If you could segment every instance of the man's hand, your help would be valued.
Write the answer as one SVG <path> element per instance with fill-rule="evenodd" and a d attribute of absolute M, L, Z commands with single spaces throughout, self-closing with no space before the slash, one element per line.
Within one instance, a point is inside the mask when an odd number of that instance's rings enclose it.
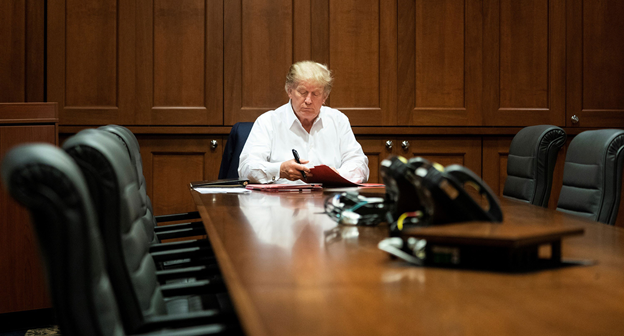
<path fill-rule="evenodd" d="M 304 179 L 301 171 L 305 172 L 307 176 L 312 176 L 309 168 L 303 165 L 309 162 L 308 160 L 301 160 L 301 164 L 295 163 L 297 162 L 293 159 L 286 161 L 282 162 L 280 168 L 280 178 L 285 178 L 289 180 L 293 181 L 301 179 Z"/>

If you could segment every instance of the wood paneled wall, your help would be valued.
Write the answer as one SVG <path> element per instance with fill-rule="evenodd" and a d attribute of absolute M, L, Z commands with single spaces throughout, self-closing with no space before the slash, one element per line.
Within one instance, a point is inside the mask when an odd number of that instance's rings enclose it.
<path fill-rule="evenodd" d="M 2 0 L 0 4 L 0 102 L 41 102 L 45 100 L 44 93 L 45 84 L 44 80 L 45 26 L 45 2 L 38 0 Z"/>
<path fill-rule="evenodd" d="M 30 224 L 29 214 L 27 210 L 10 197 L 3 184 L 0 180 L 0 314 L 4 313 L 49 308 L 51 305 L 45 284 L 45 278 L 34 232 Z M 32 142 L 43 142 L 57 145 L 57 105 L 52 103 L 0 103 L 0 162 L 11 148 L 17 145 Z"/>
<path fill-rule="evenodd" d="M 223 142 L 230 125 L 240 121 L 253 121 L 257 116 L 286 102 L 284 79 L 290 63 L 309 58 L 329 65 L 337 80 L 327 104 L 343 111 L 349 118 L 371 162 L 371 181 L 378 180 L 378 162 L 390 154 L 431 155 L 441 161 L 459 163 L 459 155 L 497 191 L 504 181 L 491 166 L 490 148 L 503 148 L 520 127 L 537 124 L 558 124 L 573 134 L 587 128 L 624 127 L 624 28 L 624 4 L 618 0 L 186 0 L 172 2 L 164 0 L 91 0 L 19 1 L 3 1 L 0 17 L 0 76 L 11 78 L 10 85 L 1 80 L 0 101 L 23 101 L 46 94 L 46 100 L 58 102 L 62 137 L 70 136 L 77 129 L 111 123 L 127 125 L 138 133 L 141 143 L 157 152 L 180 134 L 201 139 L 206 144 L 214 139 Z M 175 174 L 198 157 L 170 149 L 165 156 L 158 155 L 165 168 L 152 167 L 151 177 Z M 150 189 L 151 197 L 165 200 L 168 192 L 178 195 L 171 183 L 171 189 Z M 156 205 L 157 211 L 184 210 L 193 204 L 170 204 Z M 197 168 L 206 180 L 216 178 L 216 169 Z M 205 154 L 203 167 L 218 165 L 219 157 Z M 497 147 L 489 143 L 497 136 L 502 137 Z M 402 147 L 403 140 L 412 144 L 406 151 Z M 386 141 L 393 141 L 394 148 L 386 148 Z M 45 70 L 34 60 L 45 61 Z M 47 36 L 45 54 L 43 36 Z"/>
<path fill-rule="evenodd" d="M 113 0 L 60 0 L 48 2 L 47 99 L 60 102 L 61 125 L 96 125 L 110 123 L 133 125 L 231 125 L 239 121 L 252 121 L 262 113 L 285 103 L 284 78 L 290 64 L 298 60 L 312 59 L 328 64 L 336 77 L 335 87 L 327 104 L 343 111 L 355 126 L 493 126 L 500 127 L 551 124 L 572 127 L 624 127 L 623 68 L 624 44 L 619 37 L 624 33 L 620 18 L 624 12 L 622 1 L 542 0 L 395 0 L 391 1 L 373 0 L 186 0 L 175 2 L 160 0 L 117 1 Z"/>

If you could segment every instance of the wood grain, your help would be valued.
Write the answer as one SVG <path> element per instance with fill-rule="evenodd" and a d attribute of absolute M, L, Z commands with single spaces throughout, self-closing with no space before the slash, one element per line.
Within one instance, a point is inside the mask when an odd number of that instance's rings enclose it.
<path fill-rule="evenodd" d="M 624 97 L 621 93 L 621 89 L 624 85 L 624 65 L 619 61 L 624 55 L 624 44 L 620 38 L 624 31 L 624 25 L 619 19 L 624 13 L 624 3 L 616 0 L 585 1 L 580 0 L 568 0 L 566 5 L 567 15 L 567 35 L 566 39 L 567 61 L 567 102 L 566 125 L 576 127 L 624 127 Z M 573 115 L 579 116 L 579 121 L 576 125 L 570 121 Z"/>
<path fill-rule="evenodd" d="M 217 180 L 224 145 L 222 137 L 175 136 L 159 137 L 137 135 L 141 148 L 141 155 L 143 160 L 144 174 L 147 182 L 146 189 L 154 208 L 154 213 L 158 215 L 194 211 L 193 202 L 188 195 L 188 186 L 191 181 Z M 215 149 L 211 148 L 210 142 L 214 139 L 219 143 Z"/>
<path fill-rule="evenodd" d="M 126 2 L 91 0 L 87 1 L 64 0 L 48 3 L 47 11 L 47 100 L 58 102 L 60 124 L 97 125 L 113 123 L 128 124 L 134 117 L 133 103 L 135 99 L 134 52 L 134 10 L 133 3 Z"/>
<path fill-rule="evenodd" d="M 382 161 L 392 155 L 393 153 L 392 149 L 388 149 L 384 143 L 389 140 L 396 144 L 396 139 L 392 138 L 375 137 L 365 136 L 359 137 L 358 135 L 357 140 L 362 147 L 364 153 L 367 157 L 369 161 L 368 165 L 370 172 L 368 182 L 371 183 L 384 183 L 379 173 L 380 165 Z"/>
<path fill-rule="evenodd" d="M 0 271 L 0 313 L 5 313 L 48 308 L 52 307 L 47 292 L 43 270 L 37 248 L 37 242 L 30 226 L 30 219 L 26 209 L 13 200 L 8 194 L 0 180 Z M 55 103 L 44 103 L 34 104 L 18 103 L 16 104 L 0 104 L 0 163 L 6 153 L 14 146 L 29 142 L 42 142 L 57 144 L 57 132 L 56 125 L 58 121 Z"/>
<path fill-rule="evenodd" d="M 394 153 L 409 158 L 419 156 L 424 158 L 432 162 L 436 162 L 444 166 L 455 164 L 463 165 L 471 170 L 479 176 L 482 176 L 481 166 L 481 143 L 482 141 L 480 137 L 400 137 L 395 143 Z M 409 141 L 409 148 L 406 150 L 401 147 L 401 141 Z"/>
<path fill-rule="evenodd" d="M 13 0 L 11 1 L 2 1 L 0 4 L 0 78 L 5 79 L 0 82 L 0 102 L 14 102 L 25 101 L 25 84 L 26 80 L 25 76 L 26 32 L 26 5 L 25 1 Z"/>
<path fill-rule="evenodd" d="M 624 291 L 619 285 L 624 274 L 623 230 L 539 207 L 503 199 L 504 225 L 580 226 L 586 231 L 583 237 L 563 239 L 563 258 L 594 260 L 596 264 L 518 274 L 416 267 L 391 259 L 377 248 L 377 243 L 388 235 L 385 225 L 374 227 L 338 226 L 321 211 L 326 193 L 291 194 L 253 193 L 249 195 L 203 195 L 191 192 L 205 224 L 241 321 L 248 335 L 360 335 L 364 334 L 413 335 L 450 334 L 477 335 L 486 330 L 495 334 L 552 334 L 583 335 L 588 334 L 617 335 L 624 331 L 624 324 L 622 320 Z"/>
<path fill-rule="evenodd" d="M 396 5 L 392 2 L 383 2 L 378 0 L 356 1 L 341 1 L 329 1 L 329 65 L 336 78 L 331 98 L 331 106 L 339 109 L 349 117 L 352 125 L 387 125 L 396 123 L 396 55 L 394 51 L 396 47 Z"/>
<path fill-rule="evenodd" d="M 451 0 L 439 1 L 406 1 L 398 2 L 398 29 L 401 33 L 398 42 L 398 123 L 410 125 L 445 125 L 449 126 L 470 125 L 482 125 L 482 118 L 480 108 L 482 97 L 482 32 L 482 0 L 455 1 Z"/>
<path fill-rule="evenodd" d="M 485 0 L 484 5 L 484 94 L 484 124 L 495 126 L 524 126 L 542 124 L 564 125 L 563 117 L 565 109 L 565 28 L 565 6 L 563 0 L 531 1 Z"/>
<path fill-rule="evenodd" d="M 254 121 L 260 114 L 278 107 L 287 102 L 288 98 L 284 89 L 285 76 L 290 66 L 293 62 L 293 2 L 285 0 L 273 1 L 266 0 L 246 1 L 225 1 L 224 8 L 224 42 L 226 47 L 224 51 L 225 87 L 224 107 L 225 111 L 225 125 L 231 125 L 239 121 Z"/>

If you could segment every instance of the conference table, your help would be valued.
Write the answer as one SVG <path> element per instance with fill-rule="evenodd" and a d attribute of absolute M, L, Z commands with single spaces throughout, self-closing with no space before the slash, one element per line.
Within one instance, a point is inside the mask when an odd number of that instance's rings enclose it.
<path fill-rule="evenodd" d="M 203 194 L 191 189 L 241 323 L 247 335 L 565 335 L 624 335 L 624 230 L 555 211 L 508 199 L 500 199 L 505 219 L 501 225 L 581 226 L 585 234 L 563 239 L 561 250 L 563 259 L 583 261 L 572 266 L 525 272 L 504 272 L 436 267 L 419 267 L 391 257 L 376 246 L 389 234 L 385 223 L 372 227 L 339 225 L 324 213 L 324 200 L 331 195 L 325 192 L 253 192 L 249 194 Z"/>

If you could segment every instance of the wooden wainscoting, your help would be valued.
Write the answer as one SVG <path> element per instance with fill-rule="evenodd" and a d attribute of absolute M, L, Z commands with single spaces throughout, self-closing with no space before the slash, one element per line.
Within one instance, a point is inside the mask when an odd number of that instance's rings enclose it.
<path fill-rule="evenodd" d="M 7 313 L 47 308 L 51 307 L 45 283 L 45 278 L 37 247 L 37 242 L 30 224 L 30 218 L 27 210 L 11 198 L 0 180 L 0 313 Z M 8 103 L 0 105 L 0 162 L 8 151 L 13 147 L 20 144 L 32 142 L 43 142 L 57 145 L 57 105 L 53 103 Z"/>
<path fill-rule="evenodd" d="M 141 135 L 137 135 L 141 148 L 141 154 L 143 161 L 144 174 L 147 182 L 147 192 L 152 202 L 155 214 L 157 215 L 195 211 L 195 205 L 188 189 L 189 183 L 193 181 L 210 180 L 217 179 L 223 150 L 223 136 L 165 136 Z M 216 148 L 212 147 L 211 140 L 218 142 Z"/>

